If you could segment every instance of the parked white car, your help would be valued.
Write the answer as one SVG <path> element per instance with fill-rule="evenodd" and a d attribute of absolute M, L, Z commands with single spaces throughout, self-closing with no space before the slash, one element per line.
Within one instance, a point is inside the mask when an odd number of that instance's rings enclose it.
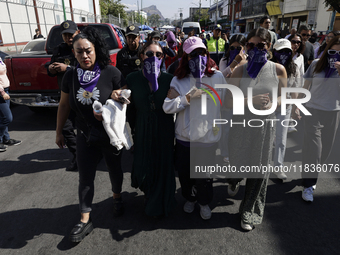
<path fill-rule="evenodd" d="M 47 54 L 45 50 L 45 46 L 46 40 L 45 38 L 38 38 L 40 39 L 36 39 L 32 40 L 25 45 L 21 52 L 21 54 L 33 54 L 37 55 L 42 54 Z"/>

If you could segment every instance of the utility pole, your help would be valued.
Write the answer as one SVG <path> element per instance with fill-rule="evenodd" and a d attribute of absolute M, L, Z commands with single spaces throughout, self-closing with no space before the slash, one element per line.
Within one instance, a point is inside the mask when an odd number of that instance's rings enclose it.
<path fill-rule="evenodd" d="M 64 17 L 64 21 L 66 21 L 67 20 L 66 15 L 65 7 L 64 0 L 62 0 L 62 4 Z"/>
<path fill-rule="evenodd" d="M 141 0 L 141 25 L 143 25 L 143 18 L 142 11 L 143 13 L 142 8 L 142 1 L 144 0 Z"/>
<path fill-rule="evenodd" d="M 183 19 L 183 12 L 182 14 L 183 8 L 179 8 L 180 18 L 180 24 L 181 28 L 183 24 L 182 17 Z"/>
<path fill-rule="evenodd" d="M 217 25 L 218 17 L 218 0 L 216 0 L 216 16 L 215 25 Z"/>
<path fill-rule="evenodd" d="M 231 0 L 232 2 L 232 16 L 231 29 L 231 33 L 234 33 L 234 21 L 235 11 L 235 7 L 236 1 L 235 0 Z"/>
<path fill-rule="evenodd" d="M 200 22 L 201 18 L 201 0 L 199 0 L 199 18 L 198 22 Z"/>

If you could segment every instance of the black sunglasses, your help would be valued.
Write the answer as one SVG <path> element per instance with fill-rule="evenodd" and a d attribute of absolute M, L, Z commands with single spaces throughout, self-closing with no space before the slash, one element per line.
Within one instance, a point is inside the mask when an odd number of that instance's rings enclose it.
<path fill-rule="evenodd" d="M 263 50 L 265 48 L 266 44 L 267 43 L 263 43 L 261 42 L 257 44 L 251 43 L 246 43 L 247 50 L 253 49 L 255 47 L 260 50 Z"/>
<path fill-rule="evenodd" d="M 301 36 L 306 37 L 304 36 L 311 37 L 311 35 L 307 34 L 301 34 Z"/>
<path fill-rule="evenodd" d="M 276 51 L 279 53 L 290 53 L 291 51 L 292 50 L 285 48 L 287 49 L 283 49 Z"/>
<path fill-rule="evenodd" d="M 163 54 L 162 52 L 158 52 L 148 51 L 144 54 L 149 58 L 155 56 L 159 58 L 160 58 L 164 55 Z"/>
<path fill-rule="evenodd" d="M 230 50 L 235 50 L 236 49 L 240 51 L 242 50 L 242 47 L 240 46 L 234 47 L 236 46 L 230 46 Z"/>
<path fill-rule="evenodd" d="M 301 44 L 301 41 L 293 40 L 291 40 L 291 43 L 294 44 Z"/>
<path fill-rule="evenodd" d="M 190 53 L 189 54 L 190 58 L 194 58 L 198 56 L 198 55 L 205 56 L 206 54 L 206 50 L 204 49 L 197 49 L 199 50 L 195 50 Z"/>

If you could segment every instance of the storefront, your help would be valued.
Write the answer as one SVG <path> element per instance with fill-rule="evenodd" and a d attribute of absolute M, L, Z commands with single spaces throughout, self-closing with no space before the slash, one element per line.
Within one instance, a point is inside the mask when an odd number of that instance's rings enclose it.
<path fill-rule="evenodd" d="M 283 23 L 282 20 L 282 15 L 279 15 L 278 18 L 277 29 L 280 29 L 281 31 L 281 36 L 284 36 L 290 33 L 290 29 L 293 28 L 294 28 L 298 29 L 301 25 L 305 25 L 307 26 L 308 15 L 308 11 L 303 11 L 305 12 L 300 12 L 285 14 L 283 18 Z M 282 25 L 281 23 L 282 21 Z"/>

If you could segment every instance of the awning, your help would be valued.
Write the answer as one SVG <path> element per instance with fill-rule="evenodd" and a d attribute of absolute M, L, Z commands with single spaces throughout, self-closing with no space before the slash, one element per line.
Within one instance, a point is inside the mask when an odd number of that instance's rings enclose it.
<path fill-rule="evenodd" d="M 266 4 L 266 7 L 268 12 L 270 16 L 279 15 L 283 14 L 282 13 L 279 5 L 280 1 L 281 0 L 274 0 L 276 1 L 271 1 Z"/>

